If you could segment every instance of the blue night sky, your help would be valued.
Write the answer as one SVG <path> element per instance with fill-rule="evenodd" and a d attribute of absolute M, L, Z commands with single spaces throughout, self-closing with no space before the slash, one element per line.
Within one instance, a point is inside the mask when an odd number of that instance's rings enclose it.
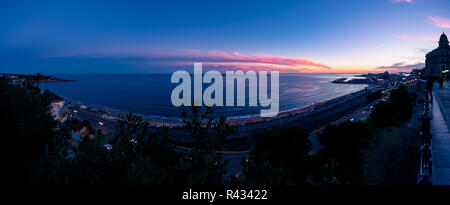
<path fill-rule="evenodd" d="M 450 33 L 450 0 L 370 0 L 260 1 L 93 1 L 2 1 L 0 1 L 0 72 L 27 73 L 169 73 L 181 69 L 193 70 L 192 62 L 203 62 L 206 69 L 234 69 L 279 70 L 285 72 L 356 72 L 403 71 L 422 66 L 425 53 L 438 46 L 437 41 L 442 32 Z"/>

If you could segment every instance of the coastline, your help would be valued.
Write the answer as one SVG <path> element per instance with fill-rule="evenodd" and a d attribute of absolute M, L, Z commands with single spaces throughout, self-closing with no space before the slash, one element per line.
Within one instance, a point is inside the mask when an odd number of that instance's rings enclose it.
<path fill-rule="evenodd" d="M 232 125 L 239 126 L 245 126 L 251 124 L 270 122 L 276 121 L 285 118 L 297 118 L 296 116 L 316 110 L 320 110 L 330 106 L 336 103 L 348 100 L 354 96 L 358 93 L 365 92 L 363 88 L 363 90 L 358 91 L 334 98 L 316 103 L 303 107 L 282 111 L 278 115 L 274 117 L 265 118 L 258 116 L 251 116 L 243 118 L 235 117 L 227 118 L 227 122 Z M 66 102 L 76 109 L 81 110 L 86 110 L 97 114 L 106 120 L 116 120 L 120 119 L 123 114 L 127 113 L 126 111 L 116 110 L 111 108 L 107 108 L 102 106 L 89 104 L 68 99 L 64 98 Z M 155 117 L 142 114 L 138 113 L 134 113 L 139 116 L 140 116 L 150 124 L 150 126 L 159 127 L 165 126 L 172 128 L 178 128 L 183 127 L 183 123 L 181 118 L 176 119 L 172 118 Z"/>
<path fill-rule="evenodd" d="M 298 126 L 313 134 L 313 132 L 329 124 L 347 117 L 362 106 L 372 102 L 367 98 L 367 94 L 378 89 L 371 89 L 365 88 L 365 89 L 311 105 L 304 107 L 286 111 L 280 113 L 276 117 L 268 118 L 254 117 L 235 120 L 228 120 L 228 123 L 234 125 L 235 132 L 228 137 L 224 145 L 226 153 L 242 155 L 241 151 L 246 153 L 252 145 L 253 136 L 273 127 L 287 127 Z M 72 105 L 76 105 L 74 109 L 79 109 L 76 114 L 76 117 L 82 120 L 89 120 L 94 129 L 100 129 L 105 133 L 112 131 L 118 124 L 118 120 L 125 112 L 84 105 L 76 102 L 68 101 Z M 177 149 L 184 150 L 192 146 L 193 140 L 181 121 L 173 122 L 164 121 L 143 117 L 150 125 L 150 130 L 162 127 L 167 127 L 169 136 Z M 80 109 L 83 105 L 84 109 Z"/>
<path fill-rule="evenodd" d="M 230 156 L 242 156 L 247 154 L 253 143 L 253 137 L 264 131 L 273 127 L 291 127 L 295 126 L 300 127 L 311 133 L 310 137 L 315 145 L 316 149 L 321 149 L 314 134 L 326 125 L 353 119 L 358 120 L 365 119 L 373 106 L 379 99 L 374 99 L 370 97 L 373 93 L 383 91 L 389 91 L 396 85 L 390 79 L 379 83 L 370 85 L 364 89 L 310 105 L 303 107 L 280 112 L 276 117 L 266 118 L 262 118 L 258 116 L 239 119 L 228 119 L 228 123 L 232 124 L 235 128 L 235 132 L 227 138 L 224 144 L 225 153 Z M 101 106 L 89 105 L 68 99 L 64 99 L 70 104 L 66 105 L 71 116 L 83 120 L 89 120 L 94 129 L 100 129 L 105 133 L 113 131 L 118 124 L 118 119 L 126 112 L 107 108 Z M 150 130 L 155 130 L 161 127 L 167 127 L 169 137 L 178 150 L 185 150 L 192 146 L 193 140 L 183 125 L 182 120 L 166 119 L 157 119 L 142 115 L 136 114 L 143 117 L 150 125 Z M 76 108 L 77 113 L 72 112 Z"/>
<path fill-rule="evenodd" d="M 227 141 L 226 150 L 232 151 L 248 149 L 251 143 L 253 136 L 273 127 L 290 127 L 294 126 L 301 127 L 311 133 L 327 125 L 343 118 L 350 120 L 349 115 L 364 106 L 372 102 L 370 95 L 376 92 L 387 90 L 391 87 L 392 80 L 386 80 L 375 84 L 371 84 L 363 89 L 334 98 L 293 109 L 281 111 L 277 116 L 268 118 L 263 118 L 258 115 L 254 116 L 232 117 L 227 118 L 227 122 L 235 127 L 235 132 L 227 138 Z M 119 110 L 69 99 L 65 98 L 66 103 L 65 110 L 71 118 L 77 118 L 81 120 L 89 120 L 94 129 L 101 129 L 105 134 L 114 130 L 119 120 L 127 111 Z M 143 114 L 134 113 L 139 116 L 149 123 L 150 129 L 157 129 L 160 127 L 168 127 L 168 134 L 176 146 L 187 147 L 193 142 L 181 119 L 181 113 L 179 118 L 173 118 L 155 117 Z"/>
<path fill-rule="evenodd" d="M 247 130 L 247 128 L 240 129 L 240 127 L 256 124 L 259 128 L 259 124 L 268 124 L 268 126 L 274 126 L 277 124 L 284 126 L 285 124 L 276 121 L 282 121 L 291 124 L 293 120 L 299 120 L 305 117 L 304 113 L 312 113 L 322 109 L 320 107 L 328 107 L 340 100 L 349 97 L 353 93 L 375 86 L 377 84 L 366 84 L 363 86 L 355 86 L 349 85 L 350 90 L 343 90 L 323 89 L 324 91 L 310 96 L 303 104 L 301 101 L 297 104 L 297 99 L 290 97 L 283 101 L 285 106 L 280 106 L 280 111 L 276 117 L 264 118 L 260 117 L 259 112 L 236 112 L 233 108 L 231 113 L 227 112 L 219 107 L 214 113 L 212 117 L 216 118 L 222 114 L 226 115 L 228 123 L 237 127 L 241 130 Z M 127 106 L 127 104 L 133 104 L 137 102 L 135 97 L 124 101 L 124 106 L 110 102 L 104 104 L 102 99 L 98 100 L 86 101 L 90 98 L 81 98 L 75 97 L 66 92 L 56 92 L 66 100 L 66 106 L 69 102 L 75 110 L 86 110 L 84 118 L 78 118 L 91 120 L 92 124 L 101 124 L 108 120 L 113 123 L 122 117 L 120 116 L 130 111 L 146 120 L 150 126 L 155 127 L 183 128 L 183 123 L 181 117 L 181 109 L 173 109 L 170 104 L 165 105 L 160 103 L 160 107 L 164 106 L 164 112 L 153 111 L 151 107 L 147 106 L 148 109 L 140 110 L 146 114 L 139 113 L 139 110 L 129 109 L 137 106 Z M 330 79 L 336 79 L 335 75 L 325 75 L 319 78 L 318 82 L 326 82 L 309 85 L 308 89 L 319 87 L 329 83 Z M 59 78 L 76 79 L 77 81 L 84 82 L 81 77 L 71 76 L 56 76 Z M 125 91 L 120 87 L 107 87 L 108 93 L 114 93 L 114 89 Z M 88 82 L 93 82 L 98 83 L 97 78 L 90 78 Z M 129 93 L 141 93 L 142 89 L 136 89 Z M 150 101 L 157 100 L 152 97 L 142 98 Z M 288 83 L 298 78 L 286 78 Z M 243 107 L 239 110 L 245 111 L 252 108 Z M 296 104 L 289 105 L 289 100 L 293 100 Z M 90 89 L 92 88 L 84 85 L 83 89 Z M 298 92 L 294 89 L 288 92 Z M 333 86 L 332 87 L 347 87 L 345 86 Z M 135 86 L 139 86 L 139 84 L 131 84 Z M 111 125 L 109 130 L 114 129 Z M 73 116 L 80 116 L 78 113 Z M 46 84 L 42 84 L 44 89 Z M 50 86 L 46 88 L 52 90 Z M 186 109 L 191 109 L 187 106 Z M 299 88 L 294 86 L 293 88 Z"/>
<path fill-rule="evenodd" d="M 53 79 L 41 80 L 38 82 L 74 82 L 77 80 L 67 79 L 63 79 L 55 78 Z"/>

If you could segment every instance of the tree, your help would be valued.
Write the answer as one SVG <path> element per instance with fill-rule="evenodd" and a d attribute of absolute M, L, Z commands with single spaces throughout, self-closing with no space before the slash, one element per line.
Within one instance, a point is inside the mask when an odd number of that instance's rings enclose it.
<path fill-rule="evenodd" d="M 179 165 L 181 153 L 175 151 L 173 146 L 167 133 L 168 132 L 167 128 L 158 129 L 158 130 L 155 132 L 149 132 L 146 139 L 141 142 L 138 139 L 136 150 L 137 156 L 136 161 L 128 173 L 128 183 L 133 184 L 173 184 L 178 182 L 176 177 L 179 171 Z"/>
<path fill-rule="evenodd" d="M 9 155 L 5 164 L 8 164 L 6 171 L 11 173 L 7 176 L 8 180 L 12 180 L 16 183 L 28 183 L 35 182 L 40 180 L 39 167 L 44 163 L 43 159 L 47 153 L 52 152 L 55 148 L 54 142 L 57 135 L 54 130 L 56 123 L 50 114 L 50 96 L 48 91 L 41 94 L 36 94 L 31 92 L 25 88 L 16 85 L 12 85 L 6 82 L 0 82 L 0 130 L 2 130 L 3 142 L 6 146 L 2 149 Z"/>
<path fill-rule="evenodd" d="M 70 119 L 66 120 L 64 124 L 65 124 L 65 125 L 68 129 L 76 131 L 81 129 L 82 128 L 82 124 L 79 119 L 75 118 L 74 119 Z"/>
<path fill-rule="evenodd" d="M 34 77 L 35 79 L 36 84 L 37 82 L 37 86 L 39 89 L 39 85 L 40 81 L 44 78 L 43 77 L 40 73 L 37 73 Z"/>
<path fill-rule="evenodd" d="M 308 176 L 306 183 L 312 185 L 336 185 L 341 184 L 339 180 L 337 178 L 335 173 L 336 167 L 340 165 L 334 161 L 336 160 L 332 159 L 329 163 L 325 163 L 321 168 L 312 175 Z"/>
<path fill-rule="evenodd" d="M 304 184 L 304 183 L 309 172 L 309 158 L 307 154 L 310 148 L 310 142 L 308 138 L 309 134 L 299 127 L 291 127 L 289 128 L 273 128 L 259 135 L 255 136 L 255 146 L 250 155 L 248 161 L 243 160 L 243 172 L 241 176 L 240 183 L 247 184 L 266 184 L 270 185 L 281 184 Z"/>
<path fill-rule="evenodd" d="M 83 120 L 81 123 L 82 127 L 85 127 L 90 128 L 91 126 L 91 122 L 88 120 Z"/>
<path fill-rule="evenodd" d="M 84 138 L 78 146 L 71 148 L 65 143 L 61 143 L 59 151 L 54 154 L 52 158 L 52 165 L 47 169 L 52 171 L 51 178 L 50 176 L 48 182 L 52 183 L 87 184 L 171 184 L 175 182 L 180 156 L 174 149 L 167 134 L 167 129 L 165 128 L 148 131 L 147 122 L 140 117 L 132 113 L 128 113 L 120 119 L 114 135 L 108 142 L 113 145 L 111 149 L 107 149 L 104 145 L 108 140 L 108 135 L 97 135 L 94 139 Z"/>
<path fill-rule="evenodd" d="M 182 170 L 181 179 L 186 180 L 184 184 L 219 184 L 223 182 L 223 177 L 226 172 L 226 168 L 227 160 L 223 157 L 224 143 L 225 139 L 233 132 L 233 127 L 226 123 L 226 117 L 221 117 L 215 121 L 210 115 L 212 110 L 209 106 L 203 111 L 198 107 L 192 106 L 190 112 L 183 110 L 182 114 L 184 125 L 193 140 L 192 150 L 188 151 L 182 161 Z"/>
<path fill-rule="evenodd" d="M 370 122 L 375 125 L 380 127 L 391 126 L 399 124 L 405 122 L 411 118 L 414 102 L 414 94 L 410 94 L 407 90 L 405 86 L 400 86 L 399 88 L 392 91 L 387 101 L 381 101 L 376 105 L 371 113 L 370 118 Z"/>
<path fill-rule="evenodd" d="M 334 173 L 339 181 L 343 183 L 355 183 L 359 182 L 359 178 L 362 174 L 362 166 L 365 160 L 364 150 L 370 149 L 369 140 L 373 137 L 367 125 L 361 121 L 355 122 L 347 121 L 338 125 L 328 125 L 322 132 L 318 134 L 318 139 L 321 145 L 325 147 L 322 151 L 322 159 L 328 164 L 336 163 L 338 165 L 334 167 Z"/>
<path fill-rule="evenodd" d="M 111 142 L 113 147 L 109 156 L 111 159 L 109 160 L 114 168 L 115 175 L 119 175 L 122 183 L 135 184 L 170 184 L 176 182 L 177 166 L 180 160 L 180 155 L 174 150 L 174 146 L 171 142 L 166 128 L 162 128 L 150 131 L 148 124 L 143 118 L 132 113 L 127 113 L 119 122 L 113 139 Z"/>

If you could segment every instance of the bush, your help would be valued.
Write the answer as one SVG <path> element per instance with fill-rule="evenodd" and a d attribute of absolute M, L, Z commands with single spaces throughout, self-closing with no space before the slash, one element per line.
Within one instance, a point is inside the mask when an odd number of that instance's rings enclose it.
<path fill-rule="evenodd" d="M 413 109 L 414 99 L 414 95 L 409 93 L 405 86 L 401 86 L 397 89 L 392 91 L 389 98 L 386 102 L 382 101 L 377 104 L 374 108 L 370 116 L 370 121 L 377 126 L 383 127 L 388 126 L 393 126 L 405 122 L 411 118 Z"/>
<path fill-rule="evenodd" d="M 223 184 L 223 180 L 226 173 L 226 166 L 228 161 L 224 157 L 224 143 L 227 137 L 234 131 L 234 127 L 226 123 L 226 118 L 222 117 L 215 119 L 210 116 L 212 110 L 209 106 L 204 109 L 198 107 L 192 106 L 190 110 L 183 110 L 182 115 L 184 125 L 193 141 L 194 142 L 191 150 L 187 152 L 182 161 L 182 170 L 180 178 L 183 184 Z"/>
<path fill-rule="evenodd" d="M 0 129 L 2 132 L 2 137 L 5 153 L 8 153 L 7 162 L 5 162 L 8 166 L 4 170 L 11 173 L 5 175 L 9 180 L 24 183 L 37 181 L 36 177 L 39 177 L 38 171 L 43 159 L 48 152 L 54 150 L 54 142 L 56 135 L 54 130 L 56 123 L 50 114 L 50 94 L 47 89 L 43 94 L 30 92 L 29 90 L 19 86 L 10 84 L 6 81 L 0 82 Z"/>
<path fill-rule="evenodd" d="M 352 122 L 348 121 L 337 125 L 329 125 L 322 132 L 318 134 L 318 141 L 326 148 L 322 151 L 324 159 L 330 163 L 335 160 L 337 164 L 335 168 L 335 173 L 339 181 L 343 183 L 353 183 L 358 182 L 359 178 L 362 174 L 363 167 L 362 166 L 365 160 L 364 151 L 370 148 L 369 145 L 369 140 L 373 137 L 367 125 L 362 122 Z"/>
<path fill-rule="evenodd" d="M 76 118 L 72 119 L 70 119 L 65 122 L 65 125 L 71 130 L 72 130 L 76 131 L 81 129 L 82 128 L 82 124 L 80 120 Z"/>
<path fill-rule="evenodd" d="M 310 147 L 310 142 L 308 138 L 308 133 L 302 129 L 297 127 L 293 127 L 289 128 L 273 128 L 255 137 L 255 146 L 250 155 L 248 162 L 244 161 L 243 164 L 244 168 L 241 178 L 241 183 L 248 184 L 303 184 L 309 171 L 308 160 L 308 154 Z"/>
<path fill-rule="evenodd" d="M 82 127 L 92 128 L 91 127 L 91 122 L 88 120 L 83 120 L 81 123 Z"/>

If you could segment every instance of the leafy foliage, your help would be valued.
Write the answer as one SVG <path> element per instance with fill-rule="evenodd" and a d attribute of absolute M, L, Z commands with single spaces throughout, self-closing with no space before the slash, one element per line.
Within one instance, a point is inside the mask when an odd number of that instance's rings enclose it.
<path fill-rule="evenodd" d="M 400 86 L 399 88 L 391 92 L 390 97 L 388 101 L 382 101 L 377 104 L 374 108 L 370 116 L 371 123 L 372 123 L 378 126 L 383 127 L 395 125 L 402 123 L 410 119 L 412 115 L 412 111 L 414 103 L 414 96 L 407 91 L 406 87 Z"/>
<path fill-rule="evenodd" d="M 352 122 L 348 121 L 337 125 L 331 125 L 326 127 L 322 132 L 318 134 L 318 141 L 325 147 L 323 156 L 328 163 L 327 164 L 338 163 L 334 165 L 334 171 L 337 177 L 337 179 L 343 183 L 348 182 L 353 183 L 357 182 L 362 173 L 362 166 L 365 160 L 364 151 L 370 148 L 369 145 L 369 140 L 373 137 L 367 125 L 362 122 Z"/>
<path fill-rule="evenodd" d="M 212 110 L 209 106 L 204 110 L 198 107 L 192 106 L 190 112 L 183 110 L 182 115 L 185 128 L 189 131 L 190 135 L 194 141 L 192 150 L 188 151 L 182 162 L 182 168 L 184 171 L 181 178 L 186 180 L 184 184 L 219 184 L 223 182 L 223 177 L 226 172 L 226 167 L 227 161 L 224 157 L 223 153 L 224 149 L 223 145 L 225 140 L 233 131 L 233 127 L 226 123 L 226 117 L 220 117 L 217 121 L 210 117 Z"/>
<path fill-rule="evenodd" d="M 2 130 L 2 140 L 5 145 L 3 149 L 11 157 L 7 157 L 8 163 L 7 170 L 13 177 L 8 178 L 8 180 L 17 180 L 19 182 L 26 182 L 35 181 L 34 177 L 39 176 L 38 171 L 43 162 L 43 157 L 48 153 L 55 149 L 54 145 L 54 141 L 57 135 L 54 129 L 56 124 L 49 112 L 50 94 L 47 90 L 41 94 L 33 94 L 28 90 L 19 86 L 10 84 L 3 81 L 0 84 L 0 130 Z"/>
<path fill-rule="evenodd" d="M 308 153 L 310 146 L 310 142 L 308 138 L 308 133 L 297 127 L 293 127 L 289 128 L 273 128 L 256 137 L 255 142 L 255 146 L 250 155 L 248 161 L 243 161 L 243 172 L 240 183 L 247 184 L 303 184 L 307 175 L 309 167 Z"/>
<path fill-rule="evenodd" d="M 46 91 L 42 93 L 30 83 L 23 86 L 12 85 L 7 81 L 1 80 L 0 85 L 0 95 L 1 127 L 5 134 L 6 151 L 11 154 L 8 169 L 13 183 L 97 184 L 171 184 L 175 183 L 190 184 L 215 184 L 223 182 L 226 162 L 223 156 L 223 144 L 225 139 L 232 132 L 233 128 L 225 122 L 225 117 L 215 120 L 209 117 L 210 109 L 201 114 L 200 110 L 193 108 L 191 114 L 183 113 L 184 119 L 187 129 L 194 140 L 195 144 L 191 151 L 184 153 L 176 150 L 169 136 L 167 128 L 150 128 L 147 122 L 141 117 L 129 112 L 120 119 L 113 135 L 104 135 L 100 132 L 96 132 L 95 138 L 84 137 L 80 142 L 72 139 L 71 132 L 76 131 L 86 126 L 94 133 L 88 121 L 70 120 L 58 126 L 49 113 L 50 99 L 50 93 Z"/>

